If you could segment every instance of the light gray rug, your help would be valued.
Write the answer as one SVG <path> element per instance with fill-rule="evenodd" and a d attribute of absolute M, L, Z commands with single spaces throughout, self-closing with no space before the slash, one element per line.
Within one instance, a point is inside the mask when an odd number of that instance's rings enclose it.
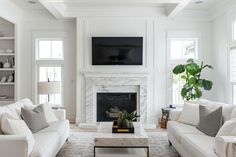
<path fill-rule="evenodd" d="M 57 157 L 93 157 L 93 138 L 95 133 L 93 132 L 72 132 L 70 136 L 68 142 L 64 144 L 64 145 L 58 154 Z M 147 132 L 148 136 L 149 136 L 150 148 L 150 157 L 180 157 L 174 148 L 170 146 L 169 145 L 167 138 L 167 136 L 165 132 Z"/>

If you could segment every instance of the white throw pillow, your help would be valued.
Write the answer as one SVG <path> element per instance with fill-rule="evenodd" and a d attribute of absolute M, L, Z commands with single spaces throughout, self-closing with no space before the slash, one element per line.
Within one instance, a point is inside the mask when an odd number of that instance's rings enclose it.
<path fill-rule="evenodd" d="M 235 106 L 231 114 L 231 119 L 235 119 L 236 117 L 236 108 Z"/>
<path fill-rule="evenodd" d="M 45 103 L 44 105 L 43 103 L 44 113 L 45 111 L 45 116 L 47 123 L 51 123 L 57 121 L 58 121 L 58 119 L 53 111 L 52 107 L 49 103 Z M 35 106 L 24 106 L 24 108 L 28 110 L 32 110 L 38 106 L 33 105 Z"/>
<path fill-rule="evenodd" d="M 24 120 L 15 119 L 10 115 L 6 113 L 2 117 L 1 124 L 1 128 L 4 134 L 17 135 L 22 135 L 26 136 L 26 137 L 28 144 L 28 156 L 32 152 L 35 142 L 34 138 L 31 132 L 28 127 L 24 121 Z"/>
<path fill-rule="evenodd" d="M 229 120 L 225 122 L 218 132 L 216 136 L 235 136 L 236 134 L 236 119 L 231 119 L 233 120 Z"/>
<path fill-rule="evenodd" d="M 187 124 L 196 126 L 198 124 L 199 120 L 199 104 L 189 103 L 190 102 L 185 102 L 184 105 L 183 110 L 178 120 L 180 122 L 185 123 Z"/>

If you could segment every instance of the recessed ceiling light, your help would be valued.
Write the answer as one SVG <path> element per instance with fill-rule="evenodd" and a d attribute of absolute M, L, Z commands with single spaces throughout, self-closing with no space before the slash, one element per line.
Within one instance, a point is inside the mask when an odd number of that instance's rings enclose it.
<path fill-rule="evenodd" d="M 201 4 L 205 1 L 202 0 L 195 0 L 195 4 Z"/>
<path fill-rule="evenodd" d="M 32 4 L 36 4 L 36 1 L 34 0 L 28 0 L 28 3 Z"/>

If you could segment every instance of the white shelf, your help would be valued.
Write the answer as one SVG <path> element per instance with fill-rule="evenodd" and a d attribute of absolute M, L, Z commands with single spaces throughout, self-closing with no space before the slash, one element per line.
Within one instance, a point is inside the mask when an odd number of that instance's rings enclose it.
<path fill-rule="evenodd" d="M 15 56 L 15 54 L 13 53 L 0 53 L 0 56 Z"/>
<path fill-rule="evenodd" d="M 0 40 L 14 40 L 16 38 L 12 37 L 0 37 Z"/>
<path fill-rule="evenodd" d="M 16 69 L 12 68 L 0 68 L 0 71 L 14 71 Z"/>
<path fill-rule="evenodd" d="M 15 83 L 13 82 L 0 82 L 0 86 L 5 85 L 15 85 Z"/>

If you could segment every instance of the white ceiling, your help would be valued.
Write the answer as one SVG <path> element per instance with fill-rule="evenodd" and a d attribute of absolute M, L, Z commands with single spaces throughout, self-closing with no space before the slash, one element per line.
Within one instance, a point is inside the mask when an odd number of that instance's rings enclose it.
<path fill-rule="evenodd" d="M 36 4 L 31 4 L 27 2 L 30 0 L 10 0 L 14 3 L 21 8 L 25 10 L 29 9 L 32 10 L 39 9 L 43 9 L 47 8 L 48 11 L 52 13 L 55 17 L 59 18 L 63 18 L 65 13 L 65 12 L 82 8 L 86 8 L 91 7 L 96 8 L 113 6 L 114 7 L 119 6 L 124 7 L 141 6 L 146 6 L 157 7 L 162 8 L 167 10 L 167 16 L 170 17 L 174 17 L 180 12 L 185 9 L 190 10 L 198 10 L 207 11 L 215 5 L 226 0 L 202 0 L 205 1 L 201 4 L 197 4 L 194 2 L 198 0 L 32 0 L 36 2 Z"/>
<path fill-rule="evenodd" d="M 186 8 L 186 9 L 191 10 L 207 10 L 211 8 L 217 4 L 223 1 L 225 0 L 203 0 L 203 3 L 199 4 L 194 3 L 199 0 L 192 0 L 188 5 Z"/>
<path fill-rule="evenodd" d="M 11 0 L 11 1 L 21 8 L 25 10 L 29 9 L 30 10 L 41 9 L 45 9 L 45 7 L 37 0 L 32 0 L 36 2 L 36 4 L 32 4 L 27 2 L 30 0 Z"/>

